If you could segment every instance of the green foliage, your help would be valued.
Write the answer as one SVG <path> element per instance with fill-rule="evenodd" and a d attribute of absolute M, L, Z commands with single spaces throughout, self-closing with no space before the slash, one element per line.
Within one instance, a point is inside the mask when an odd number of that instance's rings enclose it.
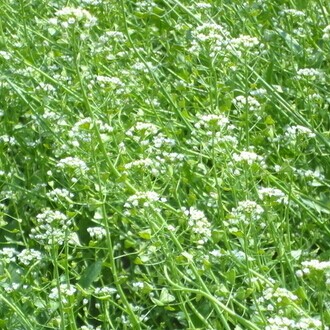
<path fill-rule="evenodd" d="M 138 1 L 76 0 L 43 1 L 39 0 L 1 0 L 0 12 L 0 328 L 11 330 L 26 329 L 252 329 L 327 329 L 330 325 L 330 267 L 329 218 L 330 210 L 329 73 L 330 7 L 325 1 L 208 1 L 148 0 Z"/>

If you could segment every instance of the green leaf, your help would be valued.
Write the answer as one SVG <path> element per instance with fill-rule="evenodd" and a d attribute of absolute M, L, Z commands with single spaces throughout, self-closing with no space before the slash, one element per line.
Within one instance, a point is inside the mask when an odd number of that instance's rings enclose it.
<path fill-rule="evenodd" d="M 149 229 L 147 230 L 140 231 L 138 234 L 140 238 L 141 237 L 142 239 L 149 240 L 151 239 L 151 230 Z"/>
<path fill-rule="evenodd" d="M 151 300 L 158 306 L 164 306 L 174 301 L 175 299 L 175 297 L 169 293 L 168 289 L 167 288 L 163 288 L 161 291 L 160 298 L 158 299 L 151 297 Z"/>
<path fill-rule="evenodd" d="M 292 37 L 291 35 L 280 29 L 275 29 L 284 40 L 289 48 L 294 54 L 299 55 L 297 54 L 301 55 L 302 53 L 302 48 L 299 44 L 297 40 Z"/>
<path fill-rule="evenodd" d="M 81 287 L 85 289 L 89 288 L 92 283 L 97 279 L 101 272 L 102 266 L 102 262 L 101 260 L 97 260 L 86 268 L 83 273 L 78 283 L 79 283 Z"/>

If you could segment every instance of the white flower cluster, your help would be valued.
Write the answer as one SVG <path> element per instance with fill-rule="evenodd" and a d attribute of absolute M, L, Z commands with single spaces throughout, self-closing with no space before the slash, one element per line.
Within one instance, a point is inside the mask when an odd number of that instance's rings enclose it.
<path fill-rule="evenodd" d="M 99 241 L 103 239 L 106 235 L 106 230 L 102 227 L 91 227 L 87 228 L 87 231 L 91 237 L 91 238 Z"/>
<path fill-rule="evenodd" d="M 324 33 L 322 37 L 324 40 L 330 40 L 330 25 L 326 26 L 323 30 L 323 34 Z"/>
<path fill-rule="evenodd" d="M 306 78 L 307 78 L 310 80 L 314 80 L 318 78 L 318 79 L 323 80 L 324 78 L 324 72 L 320 71 L 322 70 L 311 68 L 302 68 L 297 71 L 297 79 Z"/>
<path fill-rule="evenodd" d="M 0 250 L 1 261 L 5 263 L 15 262 L 16 261 L 16 257 L 18 253 L 15 248 L 9 248 L 5 247 Z"/>
<path fill-rule="evenodd" d="M 104 44 L 109 42 L 111 40 L 118 42 L 121 42 L 125 40 L 126 38 L 124 34 L 124 33 L 117 31 L 107 31 L 102 35 L 101 36 L 100 35 L 99 42 Z"/>
<path fill-rule="evenodd" d="M 54 211 L 47 209 L 41 213 L 36 216 L 36 220 L 37 224 L 36 227 L 31 229 L 30 237 L 36 240 L 41 243 L 44 243 L 50 245 L 55 244 L 63 244 L 66 239 L 71 237 L 66 231 L 72 226 L 73 222 L 70 218 L 69 220 L 66 215 L 58 211 Z"/>
<path fill-rule="evenodd" d="M 218 24 L 210 23 L 204 23 L 196 28 L 192 33 L 192 39 L 191 46 L 189 49 L 190 52 L 198 54 L 203 48 L 203 44 L 206 44 L 210 50 L 210 56 L 213 57 L 217 56 L 219 54 L 225 56 L 225 57 L 233 53 L 236 56 L 241 56 L 243 52 L 249 51 L 250 54 L 258 54 L 260 50 L 258 50 L 265 46 L 258 40 L 258 38 L 247 35 L 240 35 L 235 38 L 231 38 L 228 30 L 223 26 Z M 255 51 L 251 50 L 255 47 Z"/>
<path fill-rule="evenodd" d="M 286 195 L 280 190 L 276 188 L 264 187 L 260 187 L 258 190 L 258 194 L 260 199 L 263 200 L 268 199 L 273 200 L 279 203 L 287 204 L 288 203 L 288 199 Z"/>
<path fill-rule="evenodd" d="M 199 9 L 205 9 L 212 8 L 212 5 L 208 3 L 202 2 L 198 2 L 200 3 L 195 3 L 194 6 Z"/>
<path fill-rule="evenodd" d="M 239 112 L 247 108 L 250 111 L 257 111 L 261 109 L 261 106 L 257 99 L 253 97 L 248 95 L 248 96 L 239 95 L 233 99 L 233 103 Z"/>
<path fill-rule="evenodd" d="M 329 288 L 330 286 L 330 261 L 320 261 L 315 259 L 315 260 L 306 261 L 301 264 L 303 268 L 300 270 L 296 271 L 296 276 L 299 277 L 307 276 L 316 271 L 321 272 L 323 272 L 325 276 L 325 283 Z"/>
<path fill-rule="evenodd" d="M 249 256 L 243 251 L 241 251 L 236 249 L 231 251 L 230 252 L 229 250 L 228 255 L 232 256 L 238 260 L 240 261 L 244 261 L 246 260 L 251 261 L 256 260 L 250 256 Z"/>
<path fill-rule="evenodd" d="M 95 80 L 101 88 L 110 87 L 111 87 L 116 90 L 114 91 L 118 94 L 119 94 L 124 91 L 125 83 L 124 83 L 117 77 L 112 77 L 100 75 L 95 76 Z"/>
<path fill-rule="evenodd" d="M 188 222 L 187 223 L 189 227 L 188 228 L 193 234 L 193 239 L 197 245 L 201 246 L 207 242 L 211 237 L 211 225 L 204 213 L 204 212 L 199 210 L 194 207 L 191 207 L 188 209 L 184 207 L 180 209 L 186 217 L 187 217 Z"/>
<path fill-rule="evenodd" d="M 192 42 L 189 51 L 193 53 L 199 53 L 202 49 L 201 44 L 205 43 L 211 45 L 211 56 L 215 56 L 218 51 L 222 50 L 224 45 L 226 44 L 228 39 L 230 35 L 229 31 L 223 26 L 218 24 L 212 23 L 204 23 L 196 28 L 192 33 Z"/>
<path fill-rule="evenodd" d="M 239 163 L 245 163 L 249 165 L 251 165 L 255 163 L 260 163 L 258 164 L 263 165 L 264 163 L 264 158 L 254 152 L 250 151 L 243 151 L 238 154 L 236 153 L 233 154 L 233 158 L 234 162 Z"/>
<path fill-rule="evenodd" d="M 280 12 L 279 14 L 283 16 L 286 15 L 290 15 L 296 17 L 304 17 L 307 15 L 302 11 L 301 11 L 294 9 L 285 9 L 281 11 Z"/>
<path fill-rule="evenodd" d="M 54 93 L 56 92 L 56 88 L 51 84 L 42 82 L 41 81 L 35 89 L 37 91 L 41 90 L 47 93 L 52 94 L 50 93 Z"/>
<path fill-rule="evenodd" d="M 3 135 L 1 136 L 0 137 L 0 143 L 3 142 L 3 143 L 8 145 L 13 146 L 17 145 L 17 141 L 16 141 L 15 137 L 12 137 L 8 135 Z"/>
<path fill-rule="evenodd" d="M 6 60 L 10 60 L 12 56 L 9 52 L 4 51 L 0 51 L 0 56 Z"/>
<path fill-rule="evenodd" d="M 60 160 L 56 165 L 56 167 L 60 169 L 71 168 L 78 171 L 81 174 L 86 173 L 84 172 L 88 171 L 88 168 L 85 162 L 80 159 L 76 157 L 67 157 L 65 158 Z"/>
<path fill-rule="evenodd" d="M 116 293 L 117 293 L 117 289 L 112 287 L 97 287 L 96 289 L 95 287 L 94 293 L 95 295 L 100 296 L 110 296 Z"/>
<path fill-rule="evenodd" d="M 125 170 L 130 170 L 134 168 L 143 169 L 148 168 L 150 169 L 150 173 L 156 176 L 165 173 L 165 168 L 162 168 L 162 164 L 165 163 L 165 160 L 158 156 L 156 156 L 156 159 L 147 158 L 145 159 L 138 160 L 128 163 L 124 165 Z"/>
<path fill-rule="evenodd" d="M 254 201 L 246 200 L 238 203 L 237 207 L 232 209 L 230 214 L 228 220 L 224 221 L 224 225 L 228 227 L 230 232 L 238 232 L 242 228 L 239 228 L 241 224 L 246 225 L 252 224 L 251 222 L 260 220 L 264 211 L 264 209 Z"/>
<path fill-rule="evenodd" d="M 151 71 L 155 71 L 156 70 L 156 66 L 153 65 L 152 62 L 146 61 L 148 62 L 143 63 L 143 62 L 138 61 L 132 65 L 132 69 L 137 71 L 139 72 L 148 73 L 151 69 Z"/>
<path fill-rule="evenodd" d="M 101 326 L 94 327 L 93 325 L 84 325 L 80 327 L 79 330 L 101 330 Z"/>
<path fill-rule="evenodd" d="M 166 198 L 160 197 L 156 192 L 150 191 L 146 191 L 148 192 L 137 192 L 129 197 L 124 205 L 125 208 L 127 208 L 144 207 L 148 207 L 157 202 L 167 202 Z"/>
<path fill-rule="evenodd" d="M 194 126 L 198 129 L 202 128 L 207 129 L 213 131 L 211 130 L 217 129 L 217 130 L 227 126 L 229 122 L 229 120 L 226 116 L 222 115 L 208 114 L 209 115 L 201 114 L 197 114 L 198 121 L 196 122 Z"/>
<path fill-rule="evenodd" d="M 195 150 L 200 152 L 201 148 L 216 148 L 217 152 L 222 152 L 228 145 L 232 146 L 236 146 L 238 142 L 236 137 L 230 131 L 234 130 L 235 126 L 230 124 L 229 119 L 225 115 L 203 114 L 197 114 L 196 116 L 197 120 L 194 125 L 195 129 L 192 130 L 191 139 L 187 140 L 187 144 Z"/>
<path fill-rule="evenodd" d="M 70 201 L 74 196 L 75 195 L 66 189 L 55 188 L 55 189 L 47 193 L 46 194 L 47 197 L 54 202 L 58 202 L 62 200 Z"/>
<path fill-rule="evenodd" d="M 76 122 L 69 133 L 69 139 L 70 137 L 69 143 L 75 147 L 79 147 L 83 143 L 90 143 L 92 138 L 91 136 L 93 125 L 97 125 L 99 131 L 101 135 L 102 140 L 106 140 L 108 135 L 114 131 L 114 128 L 108 124 L 100 120 L 93 121 L 93 119 L 89 117 L 85 117 Z"/>
<path fill-rule="evenodd" d="M 60 284 L 60 288 L 61 300 L 63 304 L 68 304 L 69 300 L 68 302 L 69 297 L 73 297 L 77 290 L 76 289 L 73 285 L 69 284 Z M 50 295 L 49 293 L 49 298 L 53 300 L 58 300 L 60 295 L 59 296 L 59 291 L 57 287 L 56 287 L 52 289 Z"/>
<path fill-rule="evenodd" d="M 65 7 L 55 12 L 56 17 L 49 19 L 49 23 L 53 25 L 59 25 L 64 28 L 69 28 L 67 27 L 72 26 L 80 23 L 82 27 L 87 29 L 92 27 L 96 25 L 97 23 L 97 19 L 93 16 L 86 10 L 81 8 Z"/>
<path fill-rule="evenodd" d="M 294 294 L 288 290 L 284 288 L 275 288 L 271 287 L 273 288 L 268 288 L 263 292 L 263 296 L 257 299 L 258 302 L 262 303 L 266 301 L 272 301 L 276 304 L 280 304 L 284 303 L 286 304 L 290 302 L 290 301 L 294 301 L 298 300 L 298 297 Z M 268 308 L 269 310 L 272 308 Z"/>
<path fill-rule="evenodd" d="M 178 165 L 182 164 L 181 162 L 185 159 L 185 155 L 183 154 L 178 153 L 174 152 L 162 152 L 162 156 L 167 160 L 171 162 L 178 162 Z"/>
<path fill-rule="evenodd" d="M 135 3 L 137 10 L 141 12 L 146 11 L 152 11 L 154 7 L 156 7 L 157 6 L 155 2 L 152 0 L 145 0 L 141 1 L 138 1 Z"/>
<path fill-rule="evenodd" d="M 233 52 L 235 55 L 240 57 L 247 50 L 249 50 L 250 55 L 255 54 L 256 56 L 259 52 L 259 49 L 263 48 L 264 46 L 265 45 L 261 44 L 258 38 L 249 36 L 250 35 L 241 35 L 237 38 L 234 38 L 229 40 L 227 43 L 226 49 L 229 51 Z M 251 51 L 252 48 L 256 48 L 256 51 L 252 52 Z"/>
<path fill-rule="evenodd" d="M 300 125 L 296 125 L 294 126 L 288 126 L 285 131 L 284 135 L 284 139 L 285 138 L 289 140 L 294 140 L 299 136 L 305 136 L 309 138 L 314 138 L 316 135 L 308 128 Z"/>
<path fill-rule="evenodd" d="M 294 173 L 296 176 L 301 178 L 307 181 L 307 184 L 314 187 L 321 186 L 324 184 L 325 176 L 318 170 L 312 171 L 314 170 L 309 170 L 299 169 L 293 168 Z"/>
<path fill-rule="evenodd" d="M 150 148 L 154 148 L 159 149 L 164 146 L 170 146 L 170 147 L 175 145 L 175 140 L 167 137 L 162 134 L 163 133 L 158 133 L 157 135 L 153 137 L 152 142 L 152 147 Z"/>
<path fill-rule="evenodd" d="M 154 135 L 156 135 L 159 130 L 159 128 L 155 125 L 151 123 L 139 122 L 138 122 L 132 127 L 126 131 L 126 135 L 131 138 L 136 142 L 140 143 L 142 145 L 146 145 L 150 144 L 150 138 L 151 140 Z"/>
<path fill-rule="evenodd" d="M 18 261 L 27 266 L 31 264 L 36 261 L 38 261 L 42 259 L 42 253 L 39 251 L 32 249 L 24 249 L 17 255 Z"/>
<path fill-rule="evenodd" d="M 42 118 L 46 120 L 48 120 L 59 121 L 61 117 L 60 114 L 55 112 L 48 109 L 45 109 L 45 111 L 43 115 L 42 113 Z"/>
<path fill-rule="evenodd" d="M 301 320 L 296 321 L 283 316 L 276 316 L 267 319 L 268 323 L 264 330 L 314 330 L 329 329 L 327 328 L 322 327 L 322 323 L 320 320 L 313 318 L 309 318 L 305 317 L 300 319 Z"/>
<path fill-rule="evenodd" d="M 103 0 L 81 0 L 81 2 L 87 5 L 97 5 L 102 4 Z"/>

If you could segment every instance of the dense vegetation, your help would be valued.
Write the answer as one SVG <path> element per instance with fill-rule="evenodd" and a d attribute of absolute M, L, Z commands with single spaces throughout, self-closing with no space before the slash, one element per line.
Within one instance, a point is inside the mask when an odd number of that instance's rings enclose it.
<path fill-rule="evenodd" d="M 260 0 L 254 1 L 206 0 L 202 2 L 187 0 L 0 0 L 0 328 L 9 330 L 60 329 L 78 330 L 98 329 L 228 329 L 242 330 L 329 329 L 330 321 L 330 119 L 329 115 L 330 5 L 326 0 Z"/>

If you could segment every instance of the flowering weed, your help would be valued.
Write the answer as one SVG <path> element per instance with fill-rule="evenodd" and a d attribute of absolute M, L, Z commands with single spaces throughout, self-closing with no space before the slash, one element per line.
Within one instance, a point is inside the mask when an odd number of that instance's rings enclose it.
<path fill-rule="evenodd" d="M 146 0 L 142 1 L 70 0 L 46 1 L 38 0 L 2 0 L 0 7 L 0 94 L 0 328 L 11 330 L 24 329 L 219 329 L 254 330 L 296 329 L 323 330 L 330 328 L 330 192 L 329 94 L 330 6 L 324 1 L 230 1 Z"/>

